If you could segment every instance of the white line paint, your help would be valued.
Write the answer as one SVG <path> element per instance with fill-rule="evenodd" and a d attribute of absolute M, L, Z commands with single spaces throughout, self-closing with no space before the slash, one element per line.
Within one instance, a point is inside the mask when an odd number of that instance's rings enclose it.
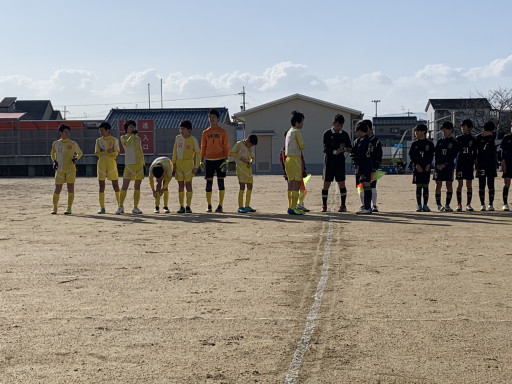
<path fill-rule="evenodd" d="M 332 240 L 332 233 L 333 223 L 332 219 L 333 215 L 330 214 L 328 230 L 327 231 L 323 257 L 323 264 L 321 276 L 317 286 L 314 301 L 306 319 L 306 323 L 300 340 L 295 351 L 287 373 L 284 380 L 284 384 L 293 384 L 297 381 L 301 368 L 305 352 L 309 348 L 310 341 L 316 325 L 316 321 L 318 312 L 322 303 L 323 296 L 328 277 L 328 272 L 330 260 L 330 247 Z"/>

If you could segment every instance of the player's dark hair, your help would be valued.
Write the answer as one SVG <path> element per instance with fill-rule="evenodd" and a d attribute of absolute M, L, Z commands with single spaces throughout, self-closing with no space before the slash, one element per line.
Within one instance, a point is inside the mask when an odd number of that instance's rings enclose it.
<path fill-rule="evenodd" d="M 419 131 L 422 132 L 427 132 L 428 130 L 428 129 L 427 125 L 423 124 L 417 124 L 414 129 L 415 132 Z"/>
<path fill-rule="evenodd" d="M 365 133 L 369 132 L 368 131 L 368 127 L 367 124 L 363 121 L 359 121 L 356 125 L 356 131 L 361 131 Z"/>
<path fill-rule="evenodd" d="M 105 130 L 109 130 L 111 129 L 111 125 L 108 122 L 104 122 L 100 124 L 98 128 L 104 128 Z"/>
<path fill-rule="evenodd" d="M 158 179 L 162 177 L 164 172 L 163 166 L 159 164 L 156 164 L 152 169 L 152 173 L 154 177 Z"/>
<path fill-rule="evenodd" d="M 345 120 L 344 116 L 340 114 L 336 114 L 334 118 L 334 122 L 332 123 L 344 124 Z"/>
<path fill-rule="evenodd" d="M 129 120 L 124 123 L 124 129 L 126 133 L 128 128 L 131 124 L 135 129 L 136 127 L 136 122 L 133 120 Z"/>
<path fill-rule="evenodd" d="M 305 116 L 300 112 L 296 111 L 292 111 L 291 116 L 291 125 L 294 126 L 295 126 L 296 123 L 300 123 L 304 120 Z"/>
<path fill-rule="evenodd" d="M 441 129 L 448 129 L 453 130 L 454 128 L 453 123 L 448 121 L 446 121 L 442 124 Z"/>
<path fill-rule="evenodd" d="M 187 129 L 190 130 L 192 129 L 192 124 L 190 120 L 185 120 L 181 121 L 181 122 L 179 126 Z"/>
<path fill-rule="evenodd" d="M 258 137 L 256 135 L 252 134 L 250 135 L 249 135 L 247 139 L 248 139 L 249 142 L 253 145 L 257 145 L 258 143 Z"/>
<path fill-rule="evenodd" d="M 369 129 L 373 129 L 373 124 L 371 120 L 367 119 L 363 120 L 363 122 L 365 122 Z"/>
<path fill-rule="evenodd" d="M 61 124 L 60 126 L 59 124 L 58 131 L 61 132 L 62 132 L 67 129 L 68 130 L 70 130 L 70 127 L 69 126 L 65 124 Z"/>
<path fill-rule="evenodd" d="M 470 119 L 466 119 L 461 122 L 460 123 L 460 127 L 465 126 L 469 129 L 471 130 L 473 127 L 473 123 Z"/>
<path fill-rule="evenodd" d="M 485 123 L 483 129 L 485 131 L 495 131 L 496 127 L 494 122 L 490 121 L 489 121 Z"/>
<path fill-rule="evenodd" d="M 218 118 L 220 118 L 220 113 L 215 109 L 210 109 L 208 114 L 210 115 L 212 114 L 214 115 Z"/>

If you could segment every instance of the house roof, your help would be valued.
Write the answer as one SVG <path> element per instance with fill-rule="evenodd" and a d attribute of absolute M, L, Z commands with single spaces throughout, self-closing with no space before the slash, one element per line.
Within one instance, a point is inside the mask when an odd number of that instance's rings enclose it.
<path fill-rule="evenodd" d="M 21 117 L 26 114 L 23 112 L 18 112 L 14 113 L 0 113 L 0 120 L 17 120 L 21 118 Z"/>
<path fill-rule="evenodd" d="M 132 120 L 154 120 L 154 129 L 178 129 L 181 121 L 186 120 L 191 120 L 193 128 L 203 129 L 209 126 L 208 113 L 211 108 L 173 108 L 171 109 L 112 109 L 109 113 L 106 119 L 113 127 L 119 127 L 119 121 Z M 230 124 L 230 121 L 228 109 L 223 107 L 214 108 L 220 113 L 219 122 L 225 124 Z"/>
<path fill-rule="evenodd" d="M 9 107 L 15 102 L 17 98 L 15 97 L 5 97 L 0 103 L 0 108 L 7 108 Z"/>
<path fill-rule="evenodd" d="M 318 104 L 342 111 L 357 115 L 362 115 L 362 112 L 360 111 L 342 106 L 328 102 L 314 98 L 297 93 L 292 95 L 252 108 L 234 114 L 235 117 L 241 119 L 239 120 L 244 120 L 244 117 L 248 115 L 268 108 L 274 106 L 287 102 L 291 100 L 298 99 L 313 103 Z"/>
<path fill-rule="evenodd" d="M 16 104 L 16 112 L 27 112 L 23 119 L 32 120 L 43 120 L 48 118 L 45 115 L 48 110 L 53 111 L 53 108 L 49 100 L 17 100 L 15 106 Z"/>
<path fill-rule="evenodd" d="M 424 111 L 427 111 L 430 104 L 436 111 L 441 109 L 446 110 L 451 110 L 472 109 L 476 108 L 483 109 L 492 109 L 491 105 L 486 98 L 461 98 L 457 99 L 429 99 Z"/>

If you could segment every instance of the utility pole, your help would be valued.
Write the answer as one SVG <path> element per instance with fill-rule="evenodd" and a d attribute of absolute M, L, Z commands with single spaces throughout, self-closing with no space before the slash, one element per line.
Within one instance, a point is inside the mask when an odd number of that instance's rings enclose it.
<path fill-rule="evenodd" d="M 150 85 L 148 82 L 148 109 L 150 109 L 151 108 L 150 103 L 151 103 L 150 98 Z"/>
<path fill-rule="evenodd" d="M 68 107 L 64 106 L 63 113 L 63 119 L 66 120 L 67 111 L 68 112 L 69 112 L 66 108 Z"/>
<path fill-rule="evenodd" d="M 161 88 L 161 109 L 163 109 L 163 81 L 162 77 L 160 82 Z"/>
<path fill-rule="evenodd" d="M 381 100 L 377 100 L 377 99 L 375 100 L 371 100 L 371 102 L 375 103 L 375 117 L 377 117 L 378 116 L 377 111 L 377 105 L 380 101 L 381 103 Z"/>
<path fill-rule="evenodd" d="M 241 92 L 237 94 L 242 96 L 242 100 L 241 111 L 245 111 L 246 110 L 246 106 L 245 95 L 246 95 L 245 91 L 245 87 L 244 86 L 242 92 Z"/>

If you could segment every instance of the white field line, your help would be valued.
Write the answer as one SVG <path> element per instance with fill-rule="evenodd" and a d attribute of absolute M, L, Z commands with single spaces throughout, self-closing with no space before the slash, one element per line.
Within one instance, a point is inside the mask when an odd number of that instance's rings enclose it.
<path fill-rule="evenodd" d="M 295 351 L 287 373 L 284 380 L 284 384 L 292 384 L 296 383 L 302 364 L 305 352 L 309 347 L 310 341 L 316 325 L 316 321 L 318 312 L 322 303 L 323 296 L 328 277 L 328 273 L 330 260 L 330 247 L 332 240 L 333 216 L 331 211 L 329 220 L 329 224 L 326 236 L 326 240 L 324 248 L 322 272 L 317 287 L 314 300 L 307 317 L 305 327 L 300 340 Z"/>

